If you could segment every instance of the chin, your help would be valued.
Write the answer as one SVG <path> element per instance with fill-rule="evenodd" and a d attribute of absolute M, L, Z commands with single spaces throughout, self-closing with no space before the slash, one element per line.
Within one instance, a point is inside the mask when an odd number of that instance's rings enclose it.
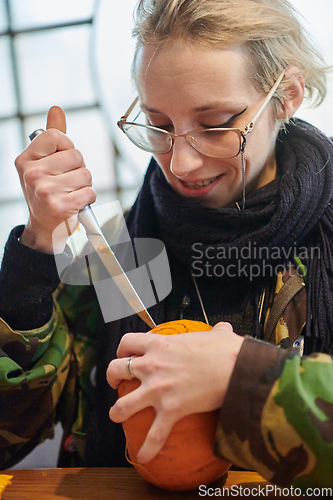
<path fill-rule="evenodd" d="M 225 207 L 232 203 L 233 202 L 226 201 L 224 202 L 220 200 L 198 200 L 202 205 L 208 208 L 215 209 L 217 209 Z"/>

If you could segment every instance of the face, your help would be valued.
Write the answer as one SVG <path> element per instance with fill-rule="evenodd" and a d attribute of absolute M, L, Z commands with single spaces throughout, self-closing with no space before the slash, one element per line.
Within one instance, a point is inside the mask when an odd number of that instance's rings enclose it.
<path fill-rule="evenodd" d="M 255 116 L 265 98 L 254 86 L 250 79 L 245 52 L 239 48 L 219 50 L 177 40 L 157 50 L 152 47 L 142 47 L 138 54 L 135 71 L 141 108 L 146 115 L 148 123 L 177 134 L 182 134 L 198 129 L 220 127 L 238 128 L 242 130 Z M 154 155 L 167 180 L 174 190 L 182 196 L 197 200 L 207 207 L 218 208 L 227 206 L 242 198 L 242 182 L 241 155 L 230 159 L 213 158 L 202 154 L 193 149 L 184 137 L 177 137 L 170 154 Z M 275 150 L 277 126 L 273 118 L 272 107 L 268 105 L 248 135 L 244 156 L 246 187 L 247 194 L 271 181 L 276 175 Z"/>

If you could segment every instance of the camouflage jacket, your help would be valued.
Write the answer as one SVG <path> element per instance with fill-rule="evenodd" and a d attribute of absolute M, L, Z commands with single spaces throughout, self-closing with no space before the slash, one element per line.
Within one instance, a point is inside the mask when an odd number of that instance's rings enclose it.
<path fill-rule="evenodd" d="M 247 337 L 240 352 L 223 407 L 216 437 L 215 451 L 240 467 L 257 471 L 267 479 L 280 485 L 311 486 L 333 486 L 333 439 L 332 398 L 333 366 L 331 358 L 324 354 L 301 357 L 298 349 L 281 349 L 268 343 L 289 346 L 298 341 L 305 319 L 306 289 L 302 279 L 293 274 L 278 277 L 272 307 L 266 312 L 264 342 Z M 69 286 L 56 291 L 53 315 L 43 327 L 27 331 L 14 330 L 4 321 L 0 320 L 0 468 L 9 467 L 24 456 L 37 444 L 52 435 L 54 423 L 60 419 L 65 429 L 65 442 L 61 445 L 68 451 L 69 461 L 61 465 L 80 465 L 84 447 L 88 416 L 94 390 L 94 374 L 98 305 L 87 287 Z M 73 449 L 69 440 L 76 442 Z"/>

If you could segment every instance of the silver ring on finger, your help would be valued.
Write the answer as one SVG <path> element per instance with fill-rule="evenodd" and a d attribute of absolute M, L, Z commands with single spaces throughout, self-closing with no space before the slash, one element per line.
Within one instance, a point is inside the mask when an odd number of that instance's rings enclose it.
<path fill-rule="evenodd" d="M 137 378 L 134 373 L 133 371 L 132 364 L 133 359 L 137 356 L 129 356 L 127 360 L 127 369 L 130 376 L 133 380 L 137 380 Z"/>

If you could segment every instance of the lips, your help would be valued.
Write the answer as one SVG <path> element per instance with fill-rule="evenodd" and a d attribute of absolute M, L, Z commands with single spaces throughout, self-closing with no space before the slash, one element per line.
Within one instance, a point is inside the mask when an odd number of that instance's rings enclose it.
<path fill-rule="evenodd" d="M 209 179 L 193 183 L 182 181 L 185 186 L 192 189 L 197 189 L 201 188 L 210 184 L 220 177 L 221 176 L 216 176 L 216 177 Z"/>

